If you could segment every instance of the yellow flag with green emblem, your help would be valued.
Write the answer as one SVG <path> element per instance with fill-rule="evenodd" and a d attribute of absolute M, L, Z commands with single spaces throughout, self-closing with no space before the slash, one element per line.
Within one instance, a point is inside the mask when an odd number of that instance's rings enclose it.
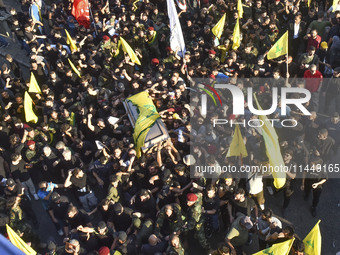
<path fill-rule="evenodd" d="M 42 93 L 39 86 L 37 81 L 33 73 L 31 73 L 30 80 L 30 85 L 28 91 L 28 92 L 32 93 L 36 93 L 40 94 Z"/>
<path fill-rule="evenodd" d="M 303 242 L 305 246 L 305 254 L 308 255 L 321 255 L 321 245 L 322 241 L 320 229 L 319 224 L 321 220 L 319 220 L 303 241 Z"/>
<path fill-rule="evenodd" d="M 38 119 L 38 118 L 34 112 L 33 109 L 33 101 L 29 94 L 28 95 L 27 90 L 24 95 L 24 109 L 26 122 L 30 122 L 37 123 Z"/>
<path fill-rule="evenodd" d="M 241 36 L 239 24 L 239 18 L 238 18 L 235 25 L 233 33 L 233 38 L 232 36 L 233 43 L 232 48 L 233 50 L 237 50 L 239 47 L 241 43 L 241 39 L 240 36 Z"/>
<path fill-rule="evenodd" d="M 136 64 L 141 65 L 140 61 L 137 56 L 136 54 L 129 44 L 121 37 L 120 36 L 120 40 L 122 45 L 123 51 L 127 53 L 129 56 L 132 62 Z"/>
<path fill-rule="evenodd" d="M 288 54 L 288 31 L 287 30 L 281 37 L 272 47 L 268 52 L 267 54 L 267 58 L 268 60 L 276 58 L 286 54 Z"/>
<path fill-rule="evenodd" d="M 152 100 L 147 92 L 143 91 L 126 99 L 136 106 L 139 114 L 135 124 L 133 136 L 136 148 L 137 157 L 139 158 L 141 156 L 142 150 L 141 148 L 145 145 L 145 139 L 150 129 L 154 124 L 156 120 L 160 117 Z"/>
<path fill-rule="evenodd" d="M 228 157 L 234 156 L 247 157 L 248 155 L 244 141 L 240 130 L 239 125 L 236 125 L 234 133 L 233 138 L 228 151 L 227 156 Z"/>
<path fill-rule="evenodd" d="M 268 248 L 253 254 L 254 255 L 288 255 L 292 246 L 293 242 L 294 242 L 294 238 L 284 242 L 275 244 Z"/>
<path fill-rule="evenodd" d="M 259 115 L 259 119 L 264 123 L 262 127 L 262 134 L 264 141 L 266 149 L 266 154 L 269 160 L 269 165 L 273 167 L 278 166 L 285 166 L 281 152 L 277 134 L 274 128 L 268 118 L 264 115 Z M 286 179 L 286 174 L 283 170 L 281 171 L 273 171 L 272 174 L 274 178 L 274 185 L 276 189 L 280 189 L 285 185 Z M 262 110 L 262 109 L 257 99 L 255 93 L 254 96 L 258 110 Z"/>
<path fill-rule="evenodd" d="M 226 18 L 226 13 L 225 13 L 215 26 L 212 29 L 212 33 L 219 39 L 220 39 L 223 32 L 224 27 Z"/>
<path fill-rule="evenodd" d="M 71 51 L 77 51 L 78 49 L 75 43 L 70 35 L 66 29 L 65 28 L 65 32 L 67 37 L 67 44 L 69 44 Z"/>
<path fill-rule="evenodd" d="M 34 249 L 27 244 L 24 240 L 22 240 L 19 236 L 10 226 L 6 224 L 7 233 L 10 241 L 15 246 L 27 255 L 36 255 L 37 253 Z"/>
<path fill-rule="evenodd" d="M 332 8 L 332 12 L 335 12 L 336 11 L 339 0 L 333 0 Z"/>
<path fill-rule="evenodd" d="M 243 18 L 243 9 L 242 0 L 238 0 L 237 8 L 238 12 L 238 14 L 239 18 Z"/>

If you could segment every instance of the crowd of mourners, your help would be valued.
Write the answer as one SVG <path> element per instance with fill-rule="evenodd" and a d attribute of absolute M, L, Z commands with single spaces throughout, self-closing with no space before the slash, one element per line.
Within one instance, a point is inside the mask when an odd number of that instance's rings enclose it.
<path fill-rule="evenodd" d="M 323 186 L 328 177 L 325 171 L 298 173 L 291 167 L 284 187 L 276 191 L 272 178 L 266 178 L 258 172 L 239 177 L 223 174 L 214 178 L 205 178 L 200 172 L 190 177 L 190 165 L 222 166 L 259 165 L 269 160 L 260 128 L 240 127 L 249 154 L 246 158 L 226 157 L 235 128 L 227 125 L 212 126 L 214 119 L 247 120 L 259 118 L 246 110 L 246 115 L 232 115 L 232 96 L 221 92 L 223 106 L 208 109 L 207 117 L 200 114 L 200 99 L 197 78 L 206 78 L 207 82 L 225 81 L 239 87 L 245 94 L 251 86 L 264 110 L 270 107 L 272 88 L 294 87 L 307 88 L 311 93 L 311 101 L 303 105 L 313 114 L 304 116 L 298 108 L 288 107 L 286 115 L 281 114 L 280 103 L 271 118 L 293 118 L 297 124 L 294 128 L 283 128 L 278 121 L 275 125 L 285 166 L 312 167 L 329 163 L 339 146 L 340 134 L 340 1 L 335 10 L 330 1 L 314 1 L 298 0 L 243 0 L 243 17 L 239 19 L 241 34 L 241 46 L 232 50 L 234 26 L 238 18 L 237 1 L 211 0 L 178 0 L 176 4 L 186 46 L 185 55 L 178 54 L 182 49 L 171 49 L 170 44 L 170 32 L 166 1 L 142 0 L 138 1 L 90 0 L 91 17 L 89 29 L 79 24 L 71 14 L 72 1 L 21 0 L 15 9 L 3 6 L 10 15 L 7 22 L 11 30 L 10 38 L 0 40 L 1 47 L 19 43 L 29 57 L 29 71 L 33 73 L 42 93 L 30 93 L 34 111 L 38 117 L 37 123 L 25 122 L 24 95 L 30 85 L 29 77 L 23 77 L 21 67 L 10 54 L 5 55 L 6 63 L 1 66 L 0 178 L 1 183 L 0 214 L 1 231 L 4 235 L 6 223 L 39 253 L 58 254 L 142 254 L 146 255 L 161 254 L 173 255 L 196 254 L 241 254 L 246 246 L 254 246 L 257 251 L 295 237 L 294 226 L 283 224 L 273 213 L 284 217 L 290 210 L 289 204 L 295 192 L 304 192 L 306 201 L 312 192 L 311 214 L 315 217 Z M 124 99 L 143 91 L 148 91 L 171 137 L 138 158 L 133 137 L 134 130 L 123 105 Z M 38 205 L 34 200 L 40 200 L 43 208 L 54 226 L 49 232 L 57 231 L 63 242 L 42 243 L 48 238 L 39 235 L 39 215 L 31 208 Z M 288 29 L 289 35 L 289 55 L 270 60 L 265 57 L 270 48 Z M 264 194 L 275 194 L 282 205 L 282 211 L 274 212 L 266 206 Z M 227 19 L 221 38 L 217 44 L 212 29 L 225 12 Z M 125 39 L 139 58 L 141 65 L 135 64 L 121 46 L 120 37 Z M 296 237 L 290 254 L 304 254 L 304 244 Z M 65 29 L 69 32 L 77 47 L 73 48 L 67 43 Z M 79 76 L 70 65 L 70 60 L 79 71 Z M 261 78 L 272 78 L 272 82 L 262 82 Z M 116 123 L 109 122 L 110 117 L 119 118 Z"/>

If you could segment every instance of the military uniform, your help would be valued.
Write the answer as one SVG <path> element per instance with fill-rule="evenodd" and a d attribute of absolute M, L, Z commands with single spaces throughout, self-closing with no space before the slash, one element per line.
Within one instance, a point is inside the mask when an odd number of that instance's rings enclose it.
<path fill-rule="evenodd" d="M 166 251 L 166 254 L 169 255 L 185 255 L 185 251 L 181 244 L 182 243 L 180 243 L 178 248 L 174 247 L 171 245 L 169 245 Z"/>
<path fill-rule="evenodd" d="M 210 249 L 210 245 L 209 245 L 205 235 L 204 228 L 204 217 L 202 213 L 202 199 L 201 194 L 197 194 L 198 198 L 198 199 L 195 203 L 195 204 L 190 207 L 189 206 L 188 213 L 187 226 L 188 230 L 193 231 L 195 239 L 199 239 L 198 240 L 202 247 L 206 249 Z"/>
<path fill-rule="evenodd" d="M 171 217 L 167 217 L 166 213 L 165 212 L 165 206 L 161 209 L 157 219 L 156 221 L 156 225 L 155 230 L 154 232 L 157 237 L 159 237 L 163 234 L 165 235 L 169 235 L 175 232 L 181 231 L 184 224 L 182 217 L 181 209 L 179 205 L 177 204 L 171 204 L 173 211 Z"/>
<path fill-rule="evenodd" d="M 9 226 L 16 230 L 20 228 L 22 224 L 23 214 L 22 209 L 18 206 L 11 208 L 9 215 L 10 221 Z"/>

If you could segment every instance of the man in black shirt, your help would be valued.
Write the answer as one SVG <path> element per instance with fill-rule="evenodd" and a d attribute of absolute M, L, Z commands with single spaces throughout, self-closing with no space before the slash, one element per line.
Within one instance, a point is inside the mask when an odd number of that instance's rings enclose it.
<path fill-rule="evenodd" d="M 24 187 L 26 191 L 27 191 L 28 189 L 32 196 L 33 195 L 35 200 L 39 200 L 39 198 L 36 193 L 36 190 L 29 173 L 28 170 L 30 166 L 23 159 L 22 161 L 22 157 L 20 153 L 15 153 L 11 156 L 12 160 L 10 166 L 11 172 L 14 179 L 15 179 L 17 183 L 22 183 L 20 184 Z M 29 197 L 28 192 L 27 194 Z"/>
<path fill-rule="evenodd" d="M 22 185 L 20 183 L 16 183 L 12 178 L 8 178 L 6 182 L 6 186 L 3 192 L 6 199 L 7 200 L 8 200 L 13 197 L 16 197 L 21 199 L 20 204 L 21 209 L 27 214 L 27 218 L 31 219 L 33 224 L 36 225 L 38 224 L 37 218 L 35 214 L 32 209 L 31 203 L 28 198 L 24 193 L 24 189 Z"/>
<path fill-rule="evenodd" d="M 134 214 L 136 217 L 141 218 L 147 219 L 148 218 L 155 219 L 156 211 L 156 204 L 154 199 L 150 191 L 145 189 L 142 189 L 142 190 L 132 197 L 131 202 L 132 203 L 134 207 L 136 212 Z"/>
<path fill-rule="evenodd" d="M 87 212 L 90 212 L 92 208 L 96 206 L 97 204 L 97 199 L 93 192 L 89 187 L 87 175 L 79 168 L 75 168 L 74 172 L 73 170 L 68 172 L 68 176 L 65 181 L 64 185 L 66 188 L 71 186 L 72 185 L 76 196 L 77 196 L 83 207 Z"/>
<path fill-rule="evenodd" d="M 316 207 L 317 207 L 322 190 L 322 186 L 327 180 L 327 174 L 326 169 L 323 168 L 323 161 L 320 157 L 316 157 L 311 160 L 311 161 L 309 169 L 303 173 L 303 177 L 302 181 L 301 190 L 304 190 L 305 194 L 305 200 L 308 200 L 309 195 L 311 190 L 313 190 L 313 198 L 311 212 L 313 217 L 317 216 L 316 215 Z"/>
<path fill-rule="evenodd" d="M 238 215 L 236 214 L 241 213 L 243 213 L 242 214 L 250 217 L 252 209 L 256 210 L 255 211 L 255 216 L 257 220 L 258 216 L 258 208 L 255 203 L 254 200 L 245 195 L 245 191 L 243 188 L 239 188 L 235 191 L 234 198 L 231 202 L 234 210 L 234 214 L 233 215 L 237 217 Z"/>
<path fill-rule="evenodd" d="M 115 203 L 113 207 L 114 207 L 114 212 L 109 220 L 112 224 L 112 229 L 116 232 L 123 231 L 127 231 L 128 233 L 132 226 L 132 216 L 133 210 L 127 207 L 123 207 L 120 203 Z"/>
<path fill-rule="evenodd" d="M 66 221 L 67 216 L 67 212 L 70 204 L 67 198 L 68 197 L 60 196 L 57 192 L 53 192 L 51 196 L 51 202 L 49 205 L 48 212 L 51 218 L 57 229 L 59 235 L 61 235 L 61 236 L 65 233 L 68 233 L 68 229 Z M 62 227 L 65 231 L 63 233 Z"/>

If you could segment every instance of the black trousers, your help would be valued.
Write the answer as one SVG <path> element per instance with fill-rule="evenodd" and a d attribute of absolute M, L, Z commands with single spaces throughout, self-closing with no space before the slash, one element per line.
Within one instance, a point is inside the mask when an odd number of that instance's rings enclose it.
<path fill-rule="evenodd" d="M 315 180 L 306 179 L 305 182 L 305 196 L 308 197 L 312 189 L 313 194 L 312 207 L 317 207 L 322 192 L 322 188 L 319 186 L 315 189 L 312 188 L 312 184 L 315 183 Z"/>

